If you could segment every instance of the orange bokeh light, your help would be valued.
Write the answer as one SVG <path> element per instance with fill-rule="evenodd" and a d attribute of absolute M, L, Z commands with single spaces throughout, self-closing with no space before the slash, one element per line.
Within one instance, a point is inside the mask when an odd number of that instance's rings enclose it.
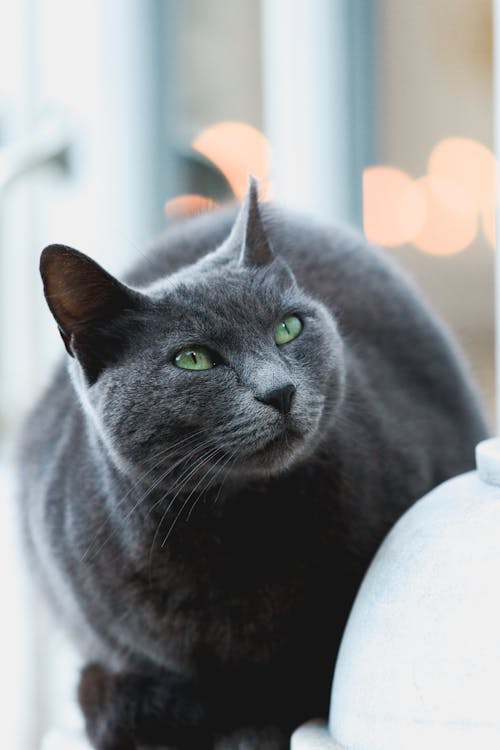
<path fill-rule="evenodd" d="M 493 205 L 495 196 L 495 183 L 496 163 L 494 155 L 487 147 L 472 139 L 455 137 L 442 140 L 435 147 L 431 153 L 428 165 L 428 174 L 432 177 L 446 180 L 453 184 L 466 195 L 472 212 L 478 212 Z"/>
<path fill-rule="evenodd" d="M 226 178 L 236 197 L 241 199 L 245 194 L 248 188 L 248 177 L 250 172 L 259 182 L 259 196 L 263 201 L 271 198 L 271 190 L 268 182 L 270 169 L 270 146 L 268 141 L 260 131 L 249 125 L 239 122 L 220 122 L 206 129 L 193 140 L 192 147 L 216 165 Z"/>
<path fill-rule="evenodd" d="M 403 171 L 389 166 L 378 166 L 365 169 L 363 173 L 363 224 L 365 234 L 369 241 L 388 247 L 395 247 L 410 241 L 424 224 L 426 217 L 426 202 L 425 197 L 417 183 Z"/>
<path fill-rule="evenodd" d="M 425 252 L 436 255 L 446 256 L 459 252 L 467 247 L 475 238 L 477 230 L 477 214 L 474 212 L 459 210 L 460 201 L 456 202 L 457 197 L 450 185 L 443 181 L 430 176 L 426 176 L 419 179 L 417 183 L 422 190 L 426 200 L 427 214 L 426 220 L 421 228 L 411 240 L 414 245 Z"/>
<path fill-rule="evenodd" d="M 492 152 L 480 143 L 468 138 L 448 138 L 439 142 L 431 153 L 428 166 L 428 174 L 417 181 L 401 170 L 386 166 L 371 167 L 363 172 L 363 218 L 365 234 L 369 240 L 387 247 L 394 247 L 410 242 L 425 252 L 437 255 L 448 255 L 459 252 L 467 247 L 476 237 L 479 217 L 486 237 L 491 246 L 495 247 L 495 199 L 496 161 Z"/>
<path fill-rule="evenodd" d="M 452 212 L 474 216 L 477 214 L 477 209 L 468 192 L 464 190 L 462 186 L 450 178 L 432 175 L 427 175 L 424 179 L 426 188 L 432 193 L 432 197 L 445 206 Z"/>
<path fill-rule="evenodd" d="M 204 212 L 215 207 L 216 203 L 211 199 L 201 195 L 193 194 L 184 194 L 171 199 L 165 203 L 164 209 L 165 213 L 169 218 L 171 217 L 187 215 Z"/>

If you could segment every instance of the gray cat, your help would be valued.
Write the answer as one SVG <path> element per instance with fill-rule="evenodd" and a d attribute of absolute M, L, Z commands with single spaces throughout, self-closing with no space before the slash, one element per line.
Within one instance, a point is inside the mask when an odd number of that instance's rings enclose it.
<path fill-rule="evenodd" d="M 45 248 L 40 261 L 45 293 L 69 356 L 27 422 L 21 446 L 21 516 L 31 563 L 50 603 L 86 659 L 78 691 L 89 738 L 97 750 L 133 750 L 145 746 L 176 748 L 244 748 L 278 750 L 288 747 L 290 732 L 306 719 L 327 714 L 332 671 L 342 631 L 361 577 L 388 528 L 413 501 L 443 480 L 473 467 L 473 446 L 487 434 L 480 409 L 452 344 L 408 283 L 377 252 L 358 237 L 258 203 L 253 181 L 239 213 L 225 209 L 173 225 L 153 253 L 121 283 L 83 254 L 59 244 Z"/>

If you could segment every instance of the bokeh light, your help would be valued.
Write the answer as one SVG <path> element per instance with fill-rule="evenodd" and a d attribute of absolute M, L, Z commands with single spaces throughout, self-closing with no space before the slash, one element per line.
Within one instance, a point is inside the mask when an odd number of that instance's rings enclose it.
<path fill-rule="evenodd" d="M 467 195 L 472 211 L 478 212 L 494 204 L 496 162 L 493 153 L 486 147 L 480 143 L 471 139 L 457 137 L 444 139 L 437 144 L 431 153 L 428 164 L 428 172 L 430 176 L 446 180 L 453 184 Z"/>
<path fill-rule="evenodd" d="M 201 132 L 192 142 L 192 147 L 216 165 L 225 177 L 236 197 L 242 199 L 248 189 L 248 176 L 250 172 L 259 181 L 259 195 L 262 200 L 268 200 L 273 196 L 269 182 L 271 149 L 269 142 L 261 132 L 252 126 L 239 122 L 226 121 L 217 123 Z"/>
<path fill-rule="evenodd" d="M 192 214 L 199 213 L 209 210 L 215 207 L 216 203 L 211 199 L 201 195 L 195 194 L 184 194 L 173 198 L 166 202 L 164 208 L 167 217 L 173 217 Z"/>
<path fill-rule="evenodd" d="M 372 242 L 388 247 L 396 247 L 412 240 L 423 225 L 426 217 L 426 207 L 425 196 L 412 178 L 402 170 L 387 166 L 378 166 L 365 169 L 363 175 L 363 221 L 365 236 Z"/>
<path fill-rule="evenodd" d="M 429 176 L 424 176 L 417 181 L 425 197 L 426 207 L 426 220 L 420 229 L 411 240 L 414 245 L 423 251 L 435 255 L 449 255 L 459 252 L 467 247 L 473 240 L 477 232 L 477 214 L 468 210 L 463 210 L 462 193 L 453 185 Z"/>
<path fill-rule="evenodd" d="M 403 170 L 388 166 L 376 166 L 366 169 L 363 174 L 363 221 L 365 234 L 369 240 L 386 247 L 393 248 L 410 242 L 422 251 L 436 255 L 450 255 L 464 250 L 476 237 L 479 221 L 487 241 L 495 248 L 495 205 L 496 161 L 492 152 L 480 143 L 471 139 L 455 137 L 441 140 L 430 153 L 427 175 L 415 180 Z"/>

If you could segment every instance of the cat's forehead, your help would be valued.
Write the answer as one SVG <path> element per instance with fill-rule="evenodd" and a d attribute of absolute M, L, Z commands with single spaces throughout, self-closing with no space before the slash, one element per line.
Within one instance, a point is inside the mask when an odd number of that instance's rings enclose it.
<path fill-rule="evenodd" d="M 245 330 L 250 334 L 256 329 L 269 326 L 296 298 L 296 294 L 292 296 L 290 290 L 283 289 L 274 280 L 272 274 L 254 273 L 238 268 L 225 267 L 208 272 L 179 276 L 167 284 L 155 287 L 152 295 L 160 315 L 174 324 L 176 329 L 193 332 L 199 335 L 207 331 L 212 336 L 223 337 L 229 332 L 237 328 L 243 336 Z"/>
<path fill-rule="evenodd" d="M 160 285 L 156 285 L 150 292 L 156 301 L 173 308 L 177 308 L 184 313 L 206 311 L 210 310 L 217 314 L 223 314 L 226 309 L 233 309 L 239 311 L 261 311 L 263 306 L 273 306 L 281 301 L 284 295 L 279 285 L 273 282 L 272 275 L 253 273 L 241 268 L 227 266 L 221 268 L 176 275 L 167 279 Z"/>

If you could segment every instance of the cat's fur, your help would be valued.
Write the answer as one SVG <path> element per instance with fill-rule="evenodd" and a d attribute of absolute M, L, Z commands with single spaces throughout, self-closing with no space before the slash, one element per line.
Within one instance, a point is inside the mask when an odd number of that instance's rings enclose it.
<path fill-rule="evenodd" d="M 407 506 L 442 480 L 473 467 L 473 448 L 486 432 L 480 410 L 452 344 L 411 287 L 378 253 L 357 236 L 257 203 L 254 184 L 236 218 L 232 209 L 216 212 L 173 226 L 152 254 L 127 279 L 134 291 L 114 280 L 88 258 L 59 245 L 44 251 L 41 267 L 47 298 L 71 358 L 59 371 L 27 423 L 22 444 L 20 501 L 24 530 L 33 566 L 51 603 L 91 666 L 83 671 L 79 693 L 90 738 L 98 750 L 126 750 L 154 743 L 183 748 L 286 748 L 293 728 L 309 718 L 327 713 L 332 671 L 341 633 L 361 577 L 386 531 Z M 200 343 L 218 352 L 222 363 L 207 371 L 183 371 L 172 362 L 178 349 Z M 273 339 L 273 328 L 290 312 L 300 316 L 305 327 L 296 339 L 278 348 Z M 296 389 L 288 416 L 281 413 L 268 394 L 291 383 Z"/>

